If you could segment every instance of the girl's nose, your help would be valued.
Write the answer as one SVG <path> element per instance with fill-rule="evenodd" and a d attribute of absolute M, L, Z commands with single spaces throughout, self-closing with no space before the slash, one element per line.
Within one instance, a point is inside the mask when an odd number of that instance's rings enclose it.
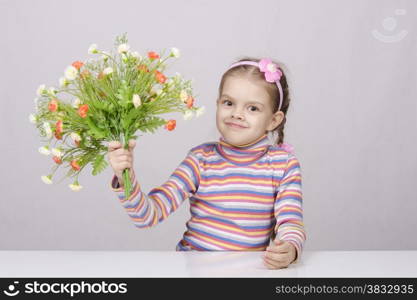
<path fill-rule="evenodd" d="M 238 119 L 240 120 L 244 119 L 243 113 L 240 110 L 236 109 L 232 112 L 232 118 Z"/>

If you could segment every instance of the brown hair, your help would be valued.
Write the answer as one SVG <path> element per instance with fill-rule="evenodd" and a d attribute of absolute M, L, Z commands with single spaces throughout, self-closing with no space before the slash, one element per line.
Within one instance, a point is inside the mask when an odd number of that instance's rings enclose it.
<path fill-rule="evenodd" d="M 222 77 L 220 82 L 219 89 L 219 97 L 221 96 L 224 84 L 227 78 L 238 75 L 243 76 L 251 77 L 263 84 L 267 92 L 270 96 L 272 107 L 273 113 L 276 113 L 278 110 L 278 105 L 280 100 L 282 101 L 281 110 L 284 114 L 284 117 L 280 125 L 279 125 L 272 131 L 279 135 L 278 136 L 277 144 L 282 144 L 284 141 L 284 129 L 286 121 L 286 117 L 290 102 L 289 91 L 287 79 L 281 66 L 282 64 L 272 61 L 272 62 L 278 66 L 282 73 L 282 75 L 280 79 L 280 83 L 282 87 L 283 95 L 283 100 L 279 98 L 279 92 L 278 88 L 275 83 L 266 82 L 265 78 L 264 73 L 260 71 L 257 67 L 250 65 L 241 65 L 230 69 L 225 72 Z M 260 59 L 250 57 L 246 57 L 236 62 L 245 61 L 250 61 L 259 62 Z"/>

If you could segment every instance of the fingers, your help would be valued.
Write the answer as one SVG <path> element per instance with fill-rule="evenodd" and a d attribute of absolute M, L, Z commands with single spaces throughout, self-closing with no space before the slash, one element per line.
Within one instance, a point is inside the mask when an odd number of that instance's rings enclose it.
<path fill-rule="evenodd" d="M 135 148 L 136 144 L 136 141 L 132 139 L 130 140 L 129 141 L 129 145 L 128 143 L 129 147 L 129 151 L 131 151 Z"/>
<path fill-rule="evenodd" d="M 266 257 L 265 256 L 263 262 L 265 266 L 269 269 L 278 269 L 287 268 L 288 266 L 289 265 L 284 262 L 276 261 Z"/>
<path fill-rule="evenodd" d="M 267 268 L 271 269 L 275 269 L 286 268 L 290 263 L 289 255 L 285 254 L 278 254 L 271 252 L 265 251 L 265 253 L 263 257 L 264 264 Z"/>
<path fill-rule="evenodd" d="M 118 141 L 110 141 L 108 145 L 108 151 L 114 151 L 120 149 L 124 149 L 122 143 L 121 143 Z M 130 139 L 128 145 L 129 151 L 131 151 L 135 148 L 136 144 L 136 141 L 132 139 Z"/>
<path fill-rule="evenodd" d="M 113 151 L 122 147 L 122 144 L 120 142 L 116 141 L 112 141 L 111 142 L 110 141 L 108 145 L 108 149 L 109 153 L 111 151 Z"/>
<path fill-rule="evenodd" d="M 286 241 L 277 240 L 273 241 L 271 245 L 266 248 L 266 250 L 271 252 L 278 253 L 286 253 L 290 251 L 293 246 L 288 242 Z"/>

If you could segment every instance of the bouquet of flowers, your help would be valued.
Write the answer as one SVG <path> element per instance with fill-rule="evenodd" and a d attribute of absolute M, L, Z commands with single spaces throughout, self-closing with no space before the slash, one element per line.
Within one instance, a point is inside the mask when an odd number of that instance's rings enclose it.
<path fill-rule="evenodd" d="M 107 151 L 106 141 L 119 140 L 127 150 L 129 139 L 137 139 L 136 131 L 153 133 L 161 126 L 170 131 L 175 129 L 177 121 L 161 118 L 162 113 L 181 112 L 186 120 L 203 113 L 204 107 L 194 106 L 195 99 L 192 92 L 191 81 L 183 79 L 180 74 L 170 77 L 164 74 L 167 59 L 179 58 L 179 50 L 172 47 L 166 56 L 150 50 L 144 58 L 137 52 L 130 51 L 126 34 L 116 37 L 115 51 L 109 53 L 98 49 L 96 43 L 90 46 L 88 52 L 96 57 L 83 62 L 77 60 L 65 69 L 65 76 L 59 79 L 60 88 L 48 87 L 40 85 L 37 91 L 36 106 L 36 113 L 30 115 L 30 121 L 35 124 L 46 145 L 39 148 L 39 152 L 45 155 L 52 155 L 54 165 L 50 174 L 40 177 L 45 183 L 52 184 L 52 179 L 60 166 L 66 167 L 68 171 L 64 177 L 74 177 L 74 182 L 68 186 L 76 192 L 82 188 L 78 180 L 79 174 L 90 163 L 92 167 L 92 174 L 97 175 L 109 165 L 105 159 Z M 127 168 L 123 173 L 126 197 L 130 196 L 132 185 Z"/>

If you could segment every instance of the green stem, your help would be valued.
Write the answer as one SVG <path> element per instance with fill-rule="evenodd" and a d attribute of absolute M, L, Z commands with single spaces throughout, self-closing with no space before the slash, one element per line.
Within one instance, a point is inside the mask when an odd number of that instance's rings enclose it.
<path fill-rule="evenodd" d="M 123 172 L 123 177 L 125 193 L 125 199 L 128 200 L 131 194 L 132 185 L 130 177 L 129 169 L 127 167 Z M 127 134 L 123 135 L 122 135 L 124 147 L 125 149 L 129 149 L 129 138 Z"/>

